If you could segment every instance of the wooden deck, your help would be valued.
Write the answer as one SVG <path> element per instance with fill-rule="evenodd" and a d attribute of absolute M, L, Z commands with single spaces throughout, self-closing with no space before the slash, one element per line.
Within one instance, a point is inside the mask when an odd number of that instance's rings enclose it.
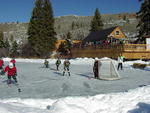
<path fill-rule="evenodd" d="M 121 55 L 125 56 L 125 59 L 150 59 L 150 45 L 142 44 L 125 44 L 121 45 L 106 45 L 96 46 L 80 47 L 79 46 L 74 48 L 72 48 L 71 53 L 72 53 L 72 57 L 74 58 L 79 57 L 92 57 L 92 58 L 96 57 L 103 58 L 101 57 L 117 58 L 119 54 L 123 54 Z"/>

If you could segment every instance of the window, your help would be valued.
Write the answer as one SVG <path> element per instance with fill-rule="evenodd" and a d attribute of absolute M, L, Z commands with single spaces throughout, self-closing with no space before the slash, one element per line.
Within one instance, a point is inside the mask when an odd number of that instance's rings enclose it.
<path fill-rule="evenodd" d="M 121 33 L 118 31 L 116 31 L 116 35 L 119 35 Z"/>

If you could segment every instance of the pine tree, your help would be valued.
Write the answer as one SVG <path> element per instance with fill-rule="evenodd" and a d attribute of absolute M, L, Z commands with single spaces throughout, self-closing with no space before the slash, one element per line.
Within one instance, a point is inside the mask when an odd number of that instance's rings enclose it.
<path fill-rule="evenodd" d="M 72 38 L 71 33 L 69 31 L 67 34 L 67 39 L 71 40 Z"/>
<path fill-rule="evenodd" d="M 6 39 L 4 43 L 5 47 L 5 48 L 9 50 L 10 46 L 8 39 Z"/>
<path fill-rule="evenodd" d="M 43 56 L 48 55 L 50 51 L 52 51 L 55 47 L 56 39 L 55 34 L 56 36 L 56 33 L 54 29 L 54 21 L 53 12 L 51 4 L 52 3 L 48 0 L 36 0 L 35 4 L 35 8 L 33 9 L 32 16 L 30 20 L 28 31 L 28 36 L 29 34 L 28 40 L 30 44 L 34 50 L 35 51 L 35 55 L 42 57 Z"/>
<path fill-rule="evenodd" d="M 70 32 L 67 33 L 66 46 L 66 50 L 67 48 L 70 52 L 72 46 L 72 42 L 71 41 L 72 37 Z"/>
<path fill-rule="evenodd" d="M 138 23 L 137 27 L 139 31 L 139 35 L 138 36 L 140 41 L 142 42 L 142 40 L 143 42 L 142 37 L 146 35 L 150 35 L 150 0 L 145 0 L 142 4 L 139 12 L 137 12 L 137 18 L 139 19 L 139 23 Z"/>
<path fill-rule="evenodd" d="M 4 36 L 2 31 L 0 31 L 0 48 L 3 48 L 4 46 L 4 41 L 3 40 Z"/>
<path fill-rule="evenodd" d="M 55 36 L 56 36 L 56 33 L 54 27 L 54 19 L 52 7 L 51 2 L 49 0 L 45 0 L 44 2 L 43 11 L 43 21 L 42 25 L 43 27 L 42 32 L 43 48 L 44 53 L 43 51 L 44 55 L 45 54 L 51 51 L 55 48 L 55 44 L 57 40 Z"/>
<path fill-rule="evenodd" d="M 74 30 L 75 28 L 75 22 L 73 21 L 71 25 L 71 29 Z"/>
<path fill-rule="evenodd" d="M 17 55 L 18 45 L 16 41 L 15 40 L 12 44 L 12 47 L 10 51 L 10 55 L 12 56 L 16 56 Z"/>
<path fill-rule="evenodd" d="M 42 21 L 41 23 L 42 19 L 42 0 L 36 0 L 34 10 L 33 8 L 32 16 L 29 23 L 28 32 L 28 39 L 29 45 L 33 45 L 32 46 L 31 50 L 32 48 L 35 52 L 34 54 L 38 56 L 40 56 L 41 52 L 40 54 L 39 48 L 41 47 L 41 41 L 40 37 L 41 39 L 41 35 L 42 25 L 41 27 Z"/>
<path fill-rule="evenodd" d="M 102 30 L 104 25 L 103 24 L 100 13 L 98 9 L 98 7 L 95 12 L 95 16 L 93 18 L 91 22 L 91 27 L 90 31 L 97 31 Z"/>
<path fill-rule="evenodd" d="M 127 20 L 127 16 L 125 15 L 123 15 L 123 20 L 126 21 Z"/>

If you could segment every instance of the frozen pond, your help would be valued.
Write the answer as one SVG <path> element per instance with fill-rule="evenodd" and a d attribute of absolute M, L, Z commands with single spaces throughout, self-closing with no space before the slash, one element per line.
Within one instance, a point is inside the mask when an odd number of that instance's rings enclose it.
<path fill-rule="evenodd" d="M 92 78 L 93 76 L 92 69 L 92 65 L 84 65 L 84 62 L 82 65 L 72 64 L 70 68 L 71 75 L 70 78 L 66 72 L 66 76 L 62 76 L 63 68 L 62 64 L 60 67 L 60 71 L 57 71 L 55 66 L 54 64 L 50 64 L 50 68 L 44 68 L 42 63 L 25 63 L 17 62 L 18 76 L 17 76 L 19 84 L 19 86 L 22 90 L 21 94 L 17 92 L 17 87 L 14 85 L 8 86 L 6 83 L 7 77 L 5 76 L 0 76 L 0 99 L 13 98 L 57 98 L 71 96 L 84 96 L 110 93 L 115 92 L 125 92 L 129 90 L 129 89 L 133 89 L 141 86 L 149 84 L 150 80 L 149 71 L 142 70 L 136 69 L 129 67 L 124 68 L 122 71 L 119 71 L 121 78 L 120 80 L 111 81 L 97 80 Z"/>

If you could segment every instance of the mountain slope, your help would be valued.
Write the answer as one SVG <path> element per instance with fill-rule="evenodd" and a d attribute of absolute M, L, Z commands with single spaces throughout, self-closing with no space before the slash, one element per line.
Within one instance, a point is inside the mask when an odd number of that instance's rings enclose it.
<path fill-rule="evenodd" d="M 69 16 L 64 16 L 56 17 L 55 20 L 55 29 L 57 33 L 57 37 L 58 39 L 62 39 L 66 38 L 66 34 L 70 31 L 72 35 L 72 39 L 80 39 L 78 40 L 85 38 L 89 33 L 90 25 L 92 18 L 92 16 L 81 16 L 71 15 Z M 127 37 L 134 37 L 137 33 L 136 26 L 138 22 L 136 18 L 136 14 L 134 13 L 123 13 L 121 14 L 108 14 L 102 15 L 102 19 L 104 24 L 104 28 L 108 28 L 114 26 L 121 26 Z M 18 41 L 19 42 L 25 42 L 27 38 L 27 33 L 28 23 L 16 23 L 12 22 L 14 23 L 1 23 L 0 26 L 0 30 L 4 31 L 4 34 L 5 38 L 9 38 L 9 40 L 12 35 L 16 41 L 17 39 Z"/>

